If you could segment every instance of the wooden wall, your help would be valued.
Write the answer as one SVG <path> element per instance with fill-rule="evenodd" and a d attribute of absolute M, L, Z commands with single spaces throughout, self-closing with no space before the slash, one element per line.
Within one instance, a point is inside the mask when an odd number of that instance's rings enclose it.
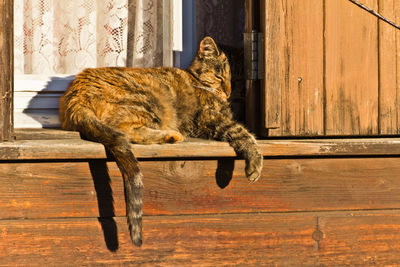
<path fill-rule="evenodd" d="M 120 173 L 115 163 L 107 159 L 103 146 L 78 139 L 76 134 L 60 141 L 50 132 L 34 134 L 46 140 L 22 140 L 0 145 L 0 266 L 80 266 L 97 265 L 118 266 L 129 264 L 148 266 L 220 266 L 224 265 L 269 266 L 361 266 L 398 264 L 400 260 L 400 157 L 400 140 L 333 140 L 261 141 L 260 146 L 265 156 L 262 178 L 256 184 L 249 184 L 244 175 L 244 161 L 233 158 L 233 151 L 224 143 L 196 141 L 174 145 L 134 146 L 134 150 L 141 163 L 144 179 L 144 244 L 140 249 L 131 244 L 126 224 L 123 185 Z M 28 134 L 17 133 L 17 137 L 32 136 Z"/>
<path fill-rule="evenodd" d="M 265 120 L 270 136 L 373 135 L 399 134 L 399 114 L 400 110 L 399 93 L 400 35 L 398 30 L 346 0 L 285 0 L 283 1 L 266 1 L 264 29 L 266 36 L 266 56 L 265 99 L 266 105 Z M 362 3 L 398 23 L 400 22 L 400 2 L 393 0 L 361 0 Z"/>
<path fill-rule="evenodd" d="M 216 160 L 196 161 L 186 160 L 155 162 L 141 162 L 145 177 L 144 212 L 144 244 L 142 248 L 133 247 L 129 237 L 124 212 L 122 179 L 115 164 L 101 160 L 85 162 L 70 162 L 4 163 L 0 164 L 0 204 L 2 208 L 0 223 L 0 265 L 53 265 L 57 266 L 103 264 L 112 265 L 130 264 L 217 266 L 223 264 L 234 265 L 243 264 L 255 266 L 274 264 L 281 266 L 314 266 L 319 264 L 331 266 L 359 264 L 378 264 L 398 263 L 400 259 L 399 248 L 400 215 L 397 210 L 400 204 L 399 159 L 318 159 L 266 160 L 262 180 L 250 186 L 243 175 L 243 161 L 236 161 L 232 181 L 224 190 L 215 181 Z"/>

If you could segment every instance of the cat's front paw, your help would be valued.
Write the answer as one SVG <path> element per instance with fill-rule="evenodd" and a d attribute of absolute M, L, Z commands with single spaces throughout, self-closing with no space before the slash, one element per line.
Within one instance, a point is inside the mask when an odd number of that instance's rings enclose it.
<path fill-rule="evenodd" d="M 246 161 L 246 165 L 245 169 L 246 175 L 251 184 L 255 182 L 260 178 L 263 165 L 263 156 L 262 154 L 258 152 L 257 154 L 247 160 Z"/>

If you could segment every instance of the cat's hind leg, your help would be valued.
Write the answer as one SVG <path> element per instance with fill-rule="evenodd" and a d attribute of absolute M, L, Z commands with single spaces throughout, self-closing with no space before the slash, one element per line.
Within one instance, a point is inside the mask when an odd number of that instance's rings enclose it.
<path fill-rule="evenodd" d="M 183 140 L 182 134 L 177 131 L 173 130 L 165 130 L 153 129 L 145 126 L 141 126 L 141 127 L 130 130 L 128 134 L 129 138 L 132 143 L 143 144 L 155 144 L 170 143 L 174 143 L 179 142 Z"/>

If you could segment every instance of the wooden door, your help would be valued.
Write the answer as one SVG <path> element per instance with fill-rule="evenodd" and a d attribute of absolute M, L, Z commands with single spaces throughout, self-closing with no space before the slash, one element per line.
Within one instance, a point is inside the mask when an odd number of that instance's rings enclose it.
<path fill-rule="evenodd" d="M 384 22 L 347 0 L 263 0 L 260 8 L 265 13 L 261 15 L 261 30 L 265 36 L 265 76 L 262 82 L 262 88 L 264 104 L 262 118 L 264 130 L 268 130 L 268 136 L 359 136 L 399 134 L 400 112 L 400 31 Z M 391 20 L 400 22 L 400 2 L 396 0 L 361 0 L 363 4 L 379 12 Z"/>

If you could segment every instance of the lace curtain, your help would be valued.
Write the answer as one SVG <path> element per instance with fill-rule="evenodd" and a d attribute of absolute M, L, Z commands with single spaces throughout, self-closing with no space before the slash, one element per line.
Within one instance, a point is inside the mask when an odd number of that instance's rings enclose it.
<path fill-rule="evenodd" d="M 145 67 L 162 65 L 162 0 L 75 0 L 71 1 L 49 0 L 15 0 L 14 4 L 15 74 L 74 74 L 87 67 L 116 66 L 140 66 Z"/>

